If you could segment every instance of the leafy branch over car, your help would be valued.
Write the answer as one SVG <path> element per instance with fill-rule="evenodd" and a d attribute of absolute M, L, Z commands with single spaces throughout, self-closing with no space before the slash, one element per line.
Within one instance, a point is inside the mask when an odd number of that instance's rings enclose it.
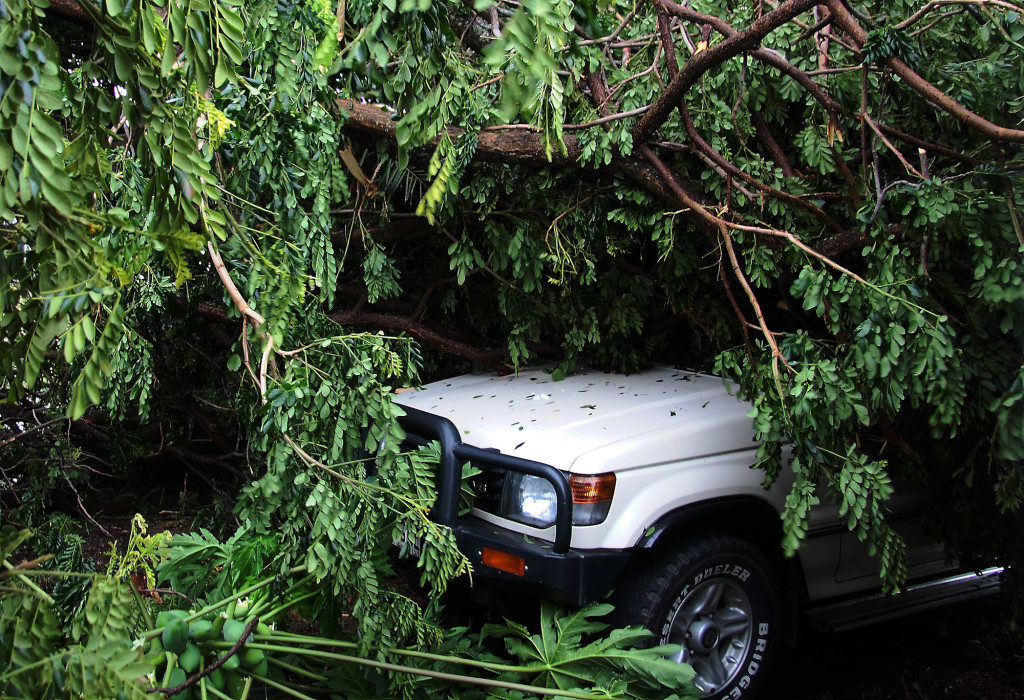
<path fill-rule="evenodd" d="M 236 511 L 251 549 L 274 532 L 284 571 L 298 565 L 327 582 L 311 613 L 327 622 L 349 600 L 365 640 L 413 634 L 425 620 L 414 601 L 388 586 L 388 546 L 403 524 L 433 537 L 428 582 L 440 587 L 461 562 L 450 539 L 422 519 L 435 476 L 429 459 L 400 449 L 391 390 L 429 377 L 458 375 L 471 361 L 505 373 L 539 360 L 633 371 L 655 360 L 724 375 L 751 402 L 756 460 L 769 479 L 794 479 L 782 511 L 780 539 L 791 552 L 808 536 L 819 483 L 854 535 L 874 547 L 885 584 L 901 585 L 903 548 L 885 516 L 908 482 L 932 486 L 931 528 L 966 565 L 1009 564 L 1008 590 L 1023 560 L 1024 406 L 1021 117 L 1024 99 L 1022 8 L 1008 0 L 858 5 L 839 2 L 579 2 L 544 0 L 455 3 L 414 0 L 367 2 L 201 0 L 161 2 L 2 0 L 0 4 L 0 393 L 3 518 L 21 525 L 44 523 L 57 502 L 93 516 L 80 495 L 89 483 L 168 473 L 168 461 L 240 499 Z M 383 463 L 375 473 L 365 454 L 384 440 Z M 239 490 L 222 487 L 231 475 L 246 482 Z"/>

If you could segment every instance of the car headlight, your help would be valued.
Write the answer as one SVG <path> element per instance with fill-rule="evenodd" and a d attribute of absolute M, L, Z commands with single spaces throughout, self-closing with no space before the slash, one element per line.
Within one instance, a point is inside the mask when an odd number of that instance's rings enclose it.
<path fill-rule="evenodd" d="M 538 528 L 547 527 L 554 523 L 557 509 L 557 501 L 554 488 L 546 479 L 518 472 L 510 472 L 507 477 L 502 496 L 502 515 L 509 519 Z"/>
<path fill-rule="evenodd" d="M 546 479 L 518 472 L 508 472 L 502 494 L 501 516 L 537 528 L 546 528 L 554 523 L 557 510 L 557 498 L 553 487 Z M 604 521 L 609 511 L 615 485 L 615 474 L 605 474 L 593 476 L 570 475 L 569 482 L 573 500 L 573 525 L 595 525 Z"/>

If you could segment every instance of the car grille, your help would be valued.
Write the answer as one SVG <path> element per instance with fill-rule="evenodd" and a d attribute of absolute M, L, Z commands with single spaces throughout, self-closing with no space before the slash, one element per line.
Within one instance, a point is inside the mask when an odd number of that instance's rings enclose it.
<path fill-rule="evenodd" d="M 480 473 L 472 477 L 468 481 L 469 486 L 474 495 L 473 507 L 499 516 L 501 505 L 503 488 L 507 473 L 506 469 L 494 468 L 490 469 L 484 468 Z"/>

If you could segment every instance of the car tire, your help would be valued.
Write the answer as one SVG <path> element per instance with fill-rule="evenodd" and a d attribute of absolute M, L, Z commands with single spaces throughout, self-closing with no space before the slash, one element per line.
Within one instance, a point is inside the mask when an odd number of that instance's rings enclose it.
<path fill-rule="evenodd" d="M 651 644 L 680 644 L 683 650 L 668 658 L 690 664 L 696 672 L 694 682 L 711 700 L 753 698 L 765 680 L 771 660 L 784 638 L 779 594 L 771 566 L 758 550 L 743 540 L 729 536 L 709 536 L 688 541 L 661 555 L 620 582 L 612 600 L 616 607 L 612 620 L 622 626 L 639 625 L 655 633 Z"/>

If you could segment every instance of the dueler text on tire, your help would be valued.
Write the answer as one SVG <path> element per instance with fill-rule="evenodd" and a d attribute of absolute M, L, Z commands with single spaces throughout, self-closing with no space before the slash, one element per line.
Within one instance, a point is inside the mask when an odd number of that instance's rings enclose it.
<path fill-rule="evenodd" d="M 770 660 L 783 639 L 781 608 L 771 568 L 763 555 L 745 541 L 729 536 L 709 536 L 684 542 L 620 582 L 612 602 L 616 604 L 615 622 L 627 625 L 640 625 L 655 633 L 655 643 L 681 645 L 683 649 L 674 659 L 690 664 L 696 672 L 695 683 L 710 698 L 716 700 L 753 698 L 767 676 Z"/>

